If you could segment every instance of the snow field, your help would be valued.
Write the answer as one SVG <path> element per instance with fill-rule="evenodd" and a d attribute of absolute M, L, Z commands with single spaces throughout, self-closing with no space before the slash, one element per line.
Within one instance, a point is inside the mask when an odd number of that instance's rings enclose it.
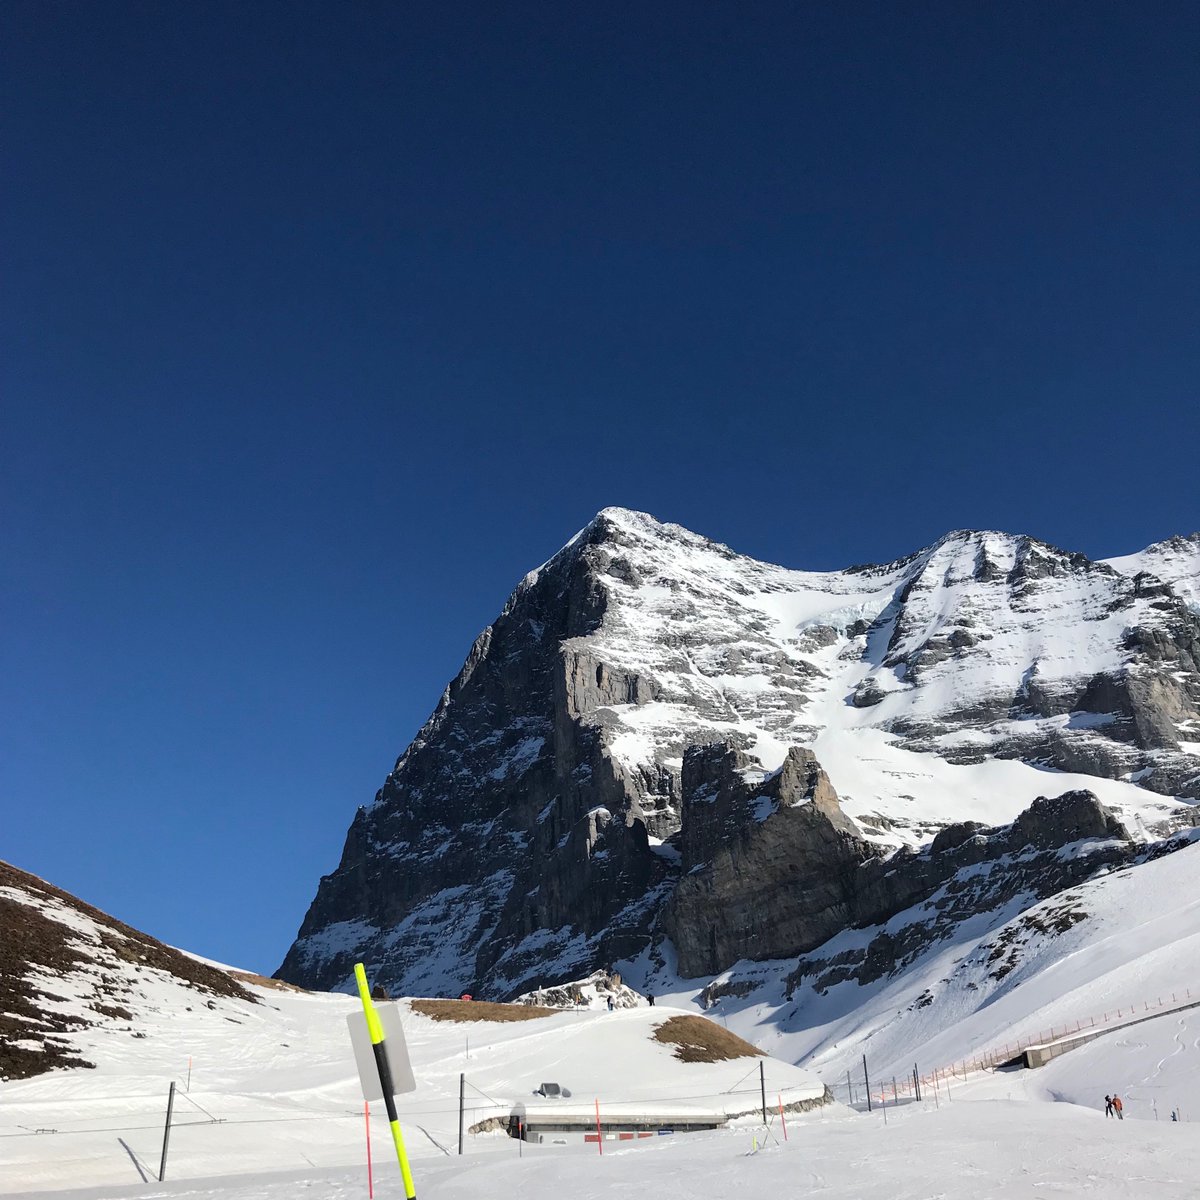
<path fill-rule="evenodd" d="M 575 1099 L 708 1106 L 725 1099 L 731 1110 L 759 1104 L 756 1060 L 684 1065 L 646 1038 L 652 1023 L 695 1008 L 696 986 L 680 980 L 675 1002 L 613 1013 L 581 1011 L 513 1024 L 453 1024 L 405 1013 L 405 1028 L 420 1090 L 399 1098 L 402 1123 L 421 1200 L 471 1200 L 503 1194 L 530 1200 L 598 1200 L 647 1192 L 658 1200 L 735 1192 L 749 1200 L 809 1194 L 835 1200 L 881 1195 L 908 1200 L 1195 1197 L 1200 1171 L 1200 1041 L 1200 1010 L 1169 1014 L 1102 1037 L 1036 1071 L 982 1071 L 870 1116 L 839 1107 L 787 1118 L 788 1141 L 774 1118 L 766 1136 L 755 1118 L 741 1118 L 734 1129 L 650 1139 L 630 1146 L 520 1146 L 500 1132 L 467 1136 L 465 1158 L 456 1156 L 458 1073 L 467 1075 L 468 1125 L 503 1112 L 546 1079 L 569 1086 Z M 102 1027 L 80 1034 L 82 1052 L 101 1066 L 0 1085 L 0 1195 L 85 1200 L 183 1196 L 197 1200 L 285 1200 L 306 1194 L 343 1200 L 367 1195 L 362 1106 L 344 1019 L 358 1004 L 352 997 L 259 991 L 263 1004 L 182 1005 L 177 985 L 145 975 L 145 1039 Z M 1036 1032 L 1115 998 L 1166 991 L 1178 979 L 1196 979 L 1200 961 L 1190 884 L 1200 846 L 1115 874 L 1074 889 L 1092 924 L 1030 942 L 1027 961 L 996 985 L 966 942 L 939 948 L 904 976 L 864 989 L 851 984 L 786 1001 L 776 978 L 774 1001 L 724 999 L 709 1015 L 783 1058 L 806 1060 L 812 1072 L 767 1060 L 768 1103 L 785 1084 L 817 1091 L 814 1074 L 836 1088 L 867 1050 L 876 1084 L 921 1062 L 923 1068 L 969 1056 L 997 1037 Z M 377 1196 L 403 1195 L 383 1113 L 371 1106 Z M 191 1091 L 178 1096 L 165 1184 L 156 1182 L 168 1081 L 183 1083 L 192 1056 Z M 913 995 L 954 972 L 933 1006 L 909 1008 Z M 1121 1093 L 1128 1121 L 1104 1121 L 1102 1095 Z"/>
<path fill-rule="evenodd" d="M 219 1016 L 202 1007 L 190 1012 L 154 1005 L 141 1040 L 98 1029 L 79 1034 L 85 1054 L 101 1066 L 0 1084 L 0 1193 L 99 1184 L 113 1187 L 157 1177 L 169 1081 L 178 1083 L 167 1170 L 167 1182 L 226 1175 L 346 1167 L 364 1158 L 363 1104 L 345 1019 L 359 1004 L 348 996 L 261 992 L 264 1004 L 227 1006 Z M 516 1103 L 546 1105 L 533 1091 L 544 1081 L 559 1082 L 590 1110 L 597 1098 L 603 1115 L 649 1113 L 680 1120 L 689 1115 L 745 1112 L 759 1107 L 758 1058 L 742 1058 L 716 1063 L 683 1063 L 651 1036 L 655 1026 L 678 1013 L 668 1007 L 569 1012 L 541 1019 L 508 1023 L 438 1023 L 402 1007 L 406 1038 L 418 1083 L 418 1091 L 396 1098 L 407 1147 L 414 1164 L 448 1157 L 457 1150 L 459 1075 L 466 1074 L 466 1126 L 508 1115 Z M 784 1103 L 821 1097 L 824 1088 L 810 1073 L 787 1063 L 766 1061 L 770 1097 L 783 1093 Z M 518 1146 L 502 1132 L 466 1135 L 467 1155 L 503 1155 Z M 391 1146 L 382 1105 L 371 1105 L 376 1153 L 385 1162 Z M 193 1060 L 190 1090 L 185 1089 L 188 1056 Z"/>
<path fill-rule="evenodd" d="M 1106 1121 L 1100 1113 L 1068 1104 L 967 1097 L 936 1108 L 912 1105 L 869 1117 L 841 1113 L 790 1124 L 786 1143 L 777 1125 L 765 1139 L 761 1126 L 695 1135 L 598 1155 L 592 1151 L 526 1147 L 520 1158 L 512 1141 L 501 1156 L 428 1160 L 413 1164 L 417 1194 L 423 1200 L 474 1200 L 519 1196 L 524 1200 L 613 1200 L 633 1196 L 678 1200 L 735 1195 L 750 1200 L 811 1196 L 839 1200 L 885 1197 L 894 1200 L 1033 1200 L 1051 1196 L 1069 1200 L 1180 1200 L 1194 1197 L 1200 1173 L 1200 1127 L 1187 1124 Z M 288 1200 L 307 1195 L 346 1200 L 368 1194 L 364 1167 L 334 1171 L 312 1170 L 273 1176 L 237 1176 L 178 1183 L 89 1187 L 64 1193 L 61 1200 L 122 1200 L 126 1197 L 172 1197 L 193 1200 Z M 404 1195 L 394 1163 L 379 1155 L 374 1194 L 385 1200 Z M 754 1152 L 754 1139 L 766 1147 Z"/>

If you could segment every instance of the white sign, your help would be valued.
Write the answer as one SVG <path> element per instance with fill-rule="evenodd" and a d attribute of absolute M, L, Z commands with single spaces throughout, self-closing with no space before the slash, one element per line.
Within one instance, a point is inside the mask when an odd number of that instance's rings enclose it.
<path fill-rule="evenodd" d="M 409 1057 L 399 1011 L 394 1003 L 375 1005 L 384 1033 L 383 1047 L 390 1069 L 395 1094 L 416 1091 L 416 1083 Z M 379 1101 L 384 1098 L 373 1048 L 364 1011 L 348 1013 L 347 1021 L 364 1097 L 368 1101 Z"/>

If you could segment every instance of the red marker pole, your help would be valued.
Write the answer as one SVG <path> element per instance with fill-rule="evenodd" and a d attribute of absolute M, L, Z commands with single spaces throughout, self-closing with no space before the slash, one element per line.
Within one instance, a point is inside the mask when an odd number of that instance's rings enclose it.
<path fill-rule="evenodd" d="M 781 1093 L 778 1097 L 779 1110 L 785 1142 L 788 1142 L 788 1136 L 786 1122 L 786 1118 L 784 1112 L 784 1108 L 782 1104 Z"/>
<path fill-rule="evenodd" d="M 601 1127 L 600 1114 L 598 1098 L 596 1098 L 595 1103 L 596 1124 L 598 1149 L 601 1157 L 603 1152 L 602 1146 L 603 1138 Z"/>
<path fill-rule="evenodd" d="M 364 1111 L 366 1135 L 367 1166 L 368 1168 L 368 1187 L 369 1197 L 373 1198 L 373 1176 L 371 1152 L 369 1108 L 369 1102 L 364 1101 Z"/>

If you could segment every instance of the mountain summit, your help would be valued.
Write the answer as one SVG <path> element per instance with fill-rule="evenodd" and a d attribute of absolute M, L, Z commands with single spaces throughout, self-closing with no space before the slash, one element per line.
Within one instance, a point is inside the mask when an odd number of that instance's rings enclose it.
<path fill-rule="evenodd" d="M 356 958 L 368 958 L 387 987 L 409 993 L 509 995 L 674 944 L 684 974 L 718 970 L 738 959 L 804 952 L 839 928 L 913 899 L 911 888 L 872 890 L 876 908 L 858 909 L 859 872 L 920 848 L 948 827 L 1012 823 L 1045 793 L 1086 793 L 1099 812 L 1083 822 L 1146 842 L 1188 821 L 1200 792 L 1200 539 L 1175 539 L 1128 558 L 1099 563 L 1025 536 L 964 529 L 893 563 L 826 572 L 797 571 L 766 564 L 644 513 L 608 507 L 518 586 L 374 799 L 354 816 L 338 868 L 324 879 L 278 975 L 309 987 L 344 987 Z M 696 890 L 751 836 L 778 895 L 789 896 L 827 869 L 831 891 L 805 902 L 829 910 L 829 920 L 798 923 L 789 943 L 758 909 L 702 946 L 688 921 L 708 920 Z"/>

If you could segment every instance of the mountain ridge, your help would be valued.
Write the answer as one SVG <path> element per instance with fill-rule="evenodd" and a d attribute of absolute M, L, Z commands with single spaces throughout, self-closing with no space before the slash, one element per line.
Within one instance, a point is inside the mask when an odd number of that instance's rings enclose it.
<path fill-rule="evenodd" d="M 1200 620 L 1181 587 L 1148 575 L 1137 555 L 1133 574 L 1021 534 L 957 529 L 903 559 L 837 571 L 805 572 L 763 563 L 686 529 L 626 508 L 606 508 L 516 587 L 376 796 L 354 819 L 338 869 L 324 879 L 279 975 L 307 986 L 343 986 L 350 957 L 371 952 L 394 988 L 505 995 L 635 957 L 663 935 L 658 918 L 679 882 L 679 841 L 684 810 L 684 758 L 688 748 L 721 742 L 748 755 L 746 769 L 764 778 L 780 768 L 792 747 L 807 747 L 832 779 L 843 811 L 865 838 L 887 852 L 921 845 L 956 820 L 1002 825 L 1048 791 L 1047 767 L 1060 791 L 1091 790 L 1143 841 L 1190 822 L 1200 781 Z M 1168 539 L 1172 569 L 1187 583 L 1188 539 Z"/>

